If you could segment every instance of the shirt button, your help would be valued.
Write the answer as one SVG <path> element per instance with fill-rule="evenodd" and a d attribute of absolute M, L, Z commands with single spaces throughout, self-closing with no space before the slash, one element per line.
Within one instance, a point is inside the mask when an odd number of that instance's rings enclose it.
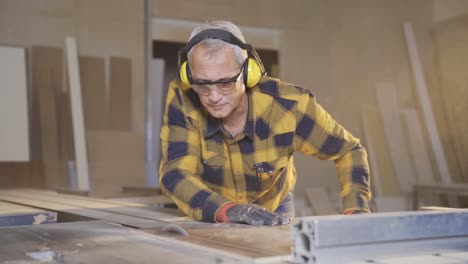
<path fill-rule="evenodd" d="M 203 164 L 207 164 L 207 160 L 203 160 L 203 162 L 202 160 Z"/>
<path fill-rule="evenodd" d="M 235 174 L 236 176 L 240 175 L 241 172 L 240 171 L 236 171 Z"/>

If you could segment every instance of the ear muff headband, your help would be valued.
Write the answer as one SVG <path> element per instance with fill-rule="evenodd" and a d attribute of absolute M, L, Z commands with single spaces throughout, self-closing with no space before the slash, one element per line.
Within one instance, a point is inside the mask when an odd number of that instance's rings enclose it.
<path fill-rule="evenodd" d="M 200 32 L 191 39 L 183 49 L 179 50 L 178 59 L 179 77 L 183 85 L 182 89 L 186 89 L 190 87 L 191 73 L 187 61 L 187 53 L 198 43 L 205 39 L 219 39 L 231 44 L 238 46 L 250 53 L 253 58 L 248 58 L 244 70 L 244 83 L 248 88 L 255 86 L 261 78 L 261 76 L 266 74 L 264 66 L 257 52 L 250 44 L 244 43 L 241 40 L 231 33 L 225 30 L 215 29 L 209 29 Z"/>

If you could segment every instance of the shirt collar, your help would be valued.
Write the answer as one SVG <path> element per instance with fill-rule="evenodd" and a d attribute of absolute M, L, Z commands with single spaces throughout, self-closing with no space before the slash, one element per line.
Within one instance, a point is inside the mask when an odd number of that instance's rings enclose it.
<path fill-rule="evenodd" d="M 252 141 L 254 138 L 254 123 L 252 99 L 252 89 L 248 88 L 250 89 L 246 89 L 246 94 L 248 98 L 248 113 L 246 125 L 244 132 L 246 136 L 250 138 Z M 221 131 L 219 119 L 217 119 L 213 117 L 208 113 L 207 114 L 207 120 L 206 124 L 204 137 L 205 139 L 211 137 L 217 133 Z"/>

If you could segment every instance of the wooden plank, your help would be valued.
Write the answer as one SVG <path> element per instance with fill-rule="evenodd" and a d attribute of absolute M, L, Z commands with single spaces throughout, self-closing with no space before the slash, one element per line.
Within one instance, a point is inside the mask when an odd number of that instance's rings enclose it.
<path fill-rule="evenodd" d="M 1 126 L 0 135 L 0 161 L 4 161 L 25 162 L 30 160 L 29 127 L 28 102 L 26 67 L 26 57 L 24 48 L 16 47 L 10 47 L 0 46 L 0 122 Z"/>
<path fill-rule="evenodd" d="M 384 125 L 384 130 L 387 143 L 390 151 L 390 155 L 399 184 L 400 189 L 404 194 L 408 194 L 412 192 L 414 184 L 416 183 L 416 179 L 413 166 L 410 162 L 410 158 L 408 148 L 408 144 L 406 140 L 400 115 L 399 106 L 395 87 L 389 83 L 378 83 L 376 89 L 377 99 L 380 112 Z"/>
<path fill-rule="evenodd" d="M 186 217 L 174 216 L 173 214 L 142 207 L 125 207 L 128 203 L 68 195 L 64 195 L 49 191 L 31 190 L 12 190 L 10 191 L 0 191 L 0 200 L 8 199 L 18 203 L 24 203 L 40 207 L 46 206 L 59 211 L 113 222 L 144 229 L 148 233 L 168 236 L 175 242 L 171 243 L 170 240 L 165 240 L 168 244 L 177 245 L 182 245 L 212 252 L 225 252 L 226 255 L 241 256 L 254 263 L 258 261 L 287 258 L 290 253 L 291 243 L 290 239 L 289 226 L 265 227 L 259 227 L 244 225 L 222 224 L 215 224 L 192 221 Z M 189 238 L 164 232 L 163 229 L 170 223 L 183 227 L 189 234 Z"/>
<path fill-rule="evenodd" d="M 435 68 L 438 84 L 436 88 L 434 85 L 428 87 L 431 101 L 432 110 L 440 133 L 440 137 L 445 151 L 444 152 L 452 178 L 452 182 L 464 182 L 468 181 L 468 164 L 465 159 L 468 155 L 468 123 L 465 115 L 468 111 L 468 74 L 466 70 L 466 61 L 468 61 L 468 49 L 465 48 L 468 44 L 468 21 L 467 16 L 460 16 L 435 25 L 431 31 L 433 39 Z"/>
<path fill-rule="evenodd" d="M 25 163 L 19 162 L 0 162 L 0 186 L 3 188 L 44 188 L 44 177 L 42 173 L 42 161 L 38 160 L 35 160 L 30 162 Z"/>
<path fill-rule="evenodd" d="M 0 214 L 4 215 L 5 214 L 25 213 L 40 212 L 42 212 L 43 211 L 35 208 L 24 206 L 19 205 L 5 202 L 0 202 Z"/>
<path fill-rule="evenodd" d="M 38 99 L 39 120 L 40 126 L 41 158 L 43 164 L 45 183 L 46 187 L 52 187 L 63 186 L 67 184 L 67 180 L 60 168 L 60 148 L 60 137 L 58 120 L 60 111 L 59 111 L 57 99 L 62 89 L 63 77 L 62 49 L 49 47 L 32 46 L 32 86 L 33 94 L 37 95 Z"/>
<path fill-rule="evenodd" d="M 215 224 L 192 221 L 186 217 L 181 217 L 181 214 L 177 215 L 143 207 L 133 206 L 129 203 L 69 195 L 58 194 L 52 191 L 30 190 L 9 190 L 0 192 L 0 200 L 9 200 L 16 203 L 27 204 L 37 207 L 47 207 L 57 211 L 110 221 L 135 227 L 142 228 L 148 233 L 163 235 L 195 245 L 200 245 L 211 250 L 217 250 L 254 259 L 259 258 L 285 256 L 289 255 L 291 246 L 289 226 L 259 227 L 244 225 L 222 224 Z M 163 232 L 163 228 L 171 223 L 176 224 L 184 228 L 189 234 L 188 238 Z"/>
<path fill-rule="evenodd" d="M 132 110 L 131 104 L 132 100 L 131 85 L 132 81 L 131 74 L 132 67 L 131 66 L 131 59 L 118 57 L 110 57 L 110 126 L 109 124 L 110 129 L 119 130 L 124 130 L 128 131 L 131 130 L 131 120 Z"/>
<path fill-rule="evenodd" d="M 160 212 L 155 210 L 147 210 L 150 209 L 154 209 L 153 205 L 149 206 L 146 204 L 124 201 L 120 201 L 111 199 L 102 199 L 79 196 L 76 195 L 60 194 L 54 191 L 49 191 L 30 189 L 16 189 L 10 190 L 0 191 L 0 194 L 11 195 L 18 193 L 23 197 L 45 201 L 56 202 L 82 208 L 97 209 L 113 213 L 155 220 L 166 222 L 181 221 L 192 221 L 178 211 L 169 213 Z"/>
<path fill-rule="evenodd" d="M 89 178 L 88 163 L 87 155 L 84 123 L 83 116 L 83 108 L 81 90 L 81 83 L 79 73 L 78 57 L 76 43 L 76 39 L 73 37 L 66 37 L 66 50 L 68 70 L 68 74 L 70 86 L 71 101 L 72 111 L 73 129 L 75 152 L 75 160 L 77 175 L 77 188 L 80 190 L 90 190 Z"/>
<path fill-rule="evenodd" d="M 33 189 L 12 189 L 10 190 L 0 190 L 0 194 L 9 195 L 19 194 L 23 197 L 27 197 L 31 199 L 40 199 L 46 201 L 54 201 L 78 207 L 87 208 L 94 208 L 92 209 L 103 208 L 126 207 L 137 206 L 135 207 L 146 206 L 143 204 L 126 202 L 86 197 L 75 195 L 64 194 L 60 194 L 54 191 L 41 190 Z"/>
<path fill-rule="evenodd" d="M 60 102 L 59 109 L 59 123 L 60 145 L 59 154 L 61 162 L 60 161 L 61 170 L 60 170 L 63 175 L 68 175 L 68 170 L 67 163 L 74 160 L 74 153 L 73 130 L 71 108 L 70 95 L 68 91 L 61 91 L 59 97 Z"/>
<path fill-rule="evenodd" d="M 432 110 L 430 99 L 428 93 L 421 62 L 419 55 L 415 38 L 413 31 L 411 22 L 405 22 L 403 25 L 405 36 L 409 54 L 411 66 L 416 86 L 418 97 L 423 114 L 424 119 L 433 151 L 435 156 L 435 160 L 437 165 L 439 174 L 443 183 L 451 183 L 452 181 L 451 175 L 448 167 L 439 133 Z"/>
<path fill-rule="evenodd" d="M 383 196 L 398 196 L 400 193 L 398 184 L 389 154 L 388 147 L 385 140 L 383 125 L 376 106 L 372 105 L 361 105 L 361 113 L 363 128 L 365 146 L 369 157 L 369 163 L 371 170 L 371 183 L 373 187 L 374 197 Z"/>
<path fill-rule="evenodd" d="M 204 263 L 208 264 L 227 263 L 244 263 L 248 264 L 258 263 L 257 259 L 246 256 L 208 247 L 142 232 L 103 221 L 86 221 L 71 223 L 61 223 L 52 225 L 26 226 L 1 229 L 0 243 L 5 246 L 0 247 L 0 262 L 12 263 L 46 262 L 49 258 L 60 262 L 73 263 L 157 263 L 177 264 L 188 263 Z M 47 238 L 47 247 L 44 248 L 44 238 Z"/>
<path fill-rule="evenodd" d="M 123 186 L 134 184 L 137 185 L 145 185 L 145 163 L 144 158 L 140 160 L 131 160 L 125 161 L 121 160 L 109 161 L 98 161 L 91 163 L 90 170 L 93 174 L 92 182 L 93 188 L 90 195 L 102 197 L 113 197 L 121 195 Z"/>
<path fill-rule="evenodd" d="M 21 193 L 7 194 L 0 192 L 0 201 L 4 201 L 37 208 L 58 212 L 62 214 L 68 214 L 74 216 L 79 216 L 92 219 L 99 219 L 137 228 L 161 228 L 167 225 L 169 223 L 158 220 L 150 219 L 146 219 L 129 215 L 115 213 L 103 210 L 99 208 L 97 209 L 91 209 L 73 205 L 63 202 L 35 197 L 32 198 L 27 195 L 22 195 Z"/>
<path fill-rule="evenodd" d="M 401 112 L 406 130 L 406 134 L 408 137 L 409 146 L 411 157 L 413 164 L 416 164 L 415 169 L 418 184 L 433 184 L 436 182 L 432 167 L 426 142 L 419 119 L 417 111 L 415 109 L 405 108 L 401 110 Z"/>
<path fill-rule="evenodd" d="M 89 159 L 94 162 L 113 162 L 136 161 L 143 161 L 145 158 L 144 153 L 145 149 L 144 138 L 143 136 L 133 132 L 121 131 L 113 131 L 108 130 L 104 131 L 88 131 L 87 133 Z M 112 152 L 108 150 L 112 148 Z"/>
<path fill-rule="evenodd" d="M 185 236 L 165 234 L 158 231 L 150 230 L 141 230 L 149 233 L 167 236 L 171 238 L 197 245 L 204 246 L 222 251 L 245 256 L 257 259 L 272 257 L 278 257 L 283 256 L 284 258 L 290 255 L 292 246 L 290 230 L 290 226 L 279 226 L 269 227 L 263 226 L 259 227 L 244 225 L 221 224 L 217 225 L 209 224 L 211 225 L 201 225 L 185 228 L 189 235 Z"/>
<path fill-rule="evenodd" d="M 305 196 L 312 209 L 313 213 L 313 215 L 317 216 L 320 215 L 329 215 L 338 214 L 338 213 L 337 209 L 333 206 L 325 189 L 323 188 L 307 188 L 305 192 Z"/>
<path fill-rule="evenodd" d="M 164 77 L 165 73 L 165 60 L 161 58 L 154 59 L 151 59 L 149 66 L 150 72 L 148 78 L 149 84 L 146 99 L 146 125 L 147 129 L 146 138 L 146 145 L 149 146 L 145 149 L 146 157 L 147 186 L 159 187 L 159 170 L 158 166 L 160 162 L 160 155 L 161 151 L 160 147 L 161 141 L 159 136 L 162 124 L 164 101 L 166 90 Z"/>
<path fill-rule="evenodd" d="M 106 92 L 105 73 L 105 63 L 104 58 L 85 56 L 79 56 L 80 75 L 83 95 L 83 104 L 85 124 L 86 129 L 90 130 L 94 129 L 99 130 L 108 129 L 108 112 Z"/>
<path fill-rule="evenodd" d="M 27 225 L 40 224 L 53 223 L 57 222 L 57 213 L 33 208 L 4 202 L 0 202 L 0 227 L 10 226 Z"/>
<path fill-rule="evenodd" d="M 49 191 L 30 189 L 15 189 L 13 190 L 4 190 L 0 191 L 0 195 L 25 198 L 35 202 L 40 201 L 47 203 L 51 203 L 52 206 L 59 204 L 60 205 L 70 206 L 70 208 L 59 206 L 57 210 L 70 212 L 79 208 L 84 209 L 92 209 L 113 215 L 110 219 L 120 218 L 126 216 L 132 217 L 133 222 L 137 217 L 146 220 L 153 220 L 159 222 L 164 222 L 168 223 L 173 222 L 192 222 L 192 220 L 186 217 L 178 211 L 165 212 L 155 210 L 155 207 L 144 204 L 121 201 L 85 197 L 81 196 L 62 194 L 57 193 L 54 191 Z M 53 207 L 51 209 L 55 210 L 57 208 Z M 145 222 L 145 227 L 149 226 Z M 84 215 L 90 217 L 90 214 Z M 94 212 L 92 215 L 96 215 Z M 109 219 L 106 214 L 107 219 Z"/>

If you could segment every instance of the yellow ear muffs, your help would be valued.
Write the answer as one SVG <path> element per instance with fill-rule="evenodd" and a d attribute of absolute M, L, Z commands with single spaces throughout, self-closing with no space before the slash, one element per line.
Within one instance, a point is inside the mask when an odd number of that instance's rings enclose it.
<path fill-rule="evenodd" d="M 260 66 L 256 60 L 252 58 L 248 58 L 248 60 L 247 64 L 244 68 L 244 82 L 246 86 L 246 87 L 250 88 L 255 86 L 259 81 L 262 75 L 262 71 Z"/>
<path fill-rule="evenodd" d="M 179 70 L 179 75 L 181 83 L 181 87 L 179 87 L 183 90 L 187 90 L 191 85 L 188 77 L 187 68 L 188 65 L 187 61 L 184 61 L 181 66 Z"/>

